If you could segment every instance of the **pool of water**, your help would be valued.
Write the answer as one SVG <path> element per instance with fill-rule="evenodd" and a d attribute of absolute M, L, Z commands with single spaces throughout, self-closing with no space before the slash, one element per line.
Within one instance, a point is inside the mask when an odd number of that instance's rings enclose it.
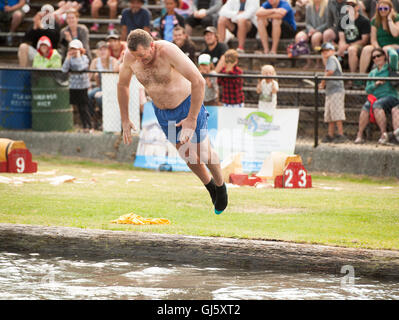
<path fill-rule="evenodd" d="M 22 254 L 0 252 L 0 299 L 10 300 L 27 299 L 55 299 L 59 300 L 100 299 L 212 299 L 216 300 L 225 299 L 387 299 L 399 299 L 399 283 L 355 277 L 350 278 L 346 275 L 339 276 L 303 273 L 289 274 L 281 274 L 265 271 L 250 271 L 242 269 L 202 268 L 191 265 L 162 264 L 158 265 L 113 259 L 100 261 L 78 260 L 61 257 L 48 258 L 36 253 Z"/>

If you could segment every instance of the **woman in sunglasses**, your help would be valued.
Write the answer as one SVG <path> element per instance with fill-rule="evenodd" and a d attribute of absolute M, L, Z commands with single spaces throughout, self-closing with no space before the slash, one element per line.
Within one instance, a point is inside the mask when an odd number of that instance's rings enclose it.
<path fill-rule="evenodd" d="M 376 13 L 371 22 L 371 31 L 370 40 L 371 44 L 363 48 L 360 59 L 360 64 L 359 69 L 360 73 L 366 73 L 370 65 L 371 59 L 371 53 L 374 48 L 382 48 L 389 57 L 394 62 L 398 63 L 398 54 L 396 50 L 399 49 L 399 16 L 394 9 L 391 0 L 380 0 L 377 4 Z"/>
<path fill-rule="evenodd" d="M 369 95 L 368 99 L 362 108 L 359 118 L 359 128 L 355 142 L 357 144 L 364 143 L 363 133 L 369 122 L 370 116 L 370 112 L 373 112 L 376 123 L 380 129 L 381 133 L 381 137 L 378 141 L 379 144 L 387 144 L 389 140 L 386 128 L 387 124 L 386 116 L 385 112 L 391 112 L 392 114 L 394 132 L 398 132 L 399 122 L 399 98 L 398 91 L 392 86 L 390 81 L 370 81 L 367 80 L 366 91 Z M 397 71 L 398 67 L 397 63 L 393 65 L 392 61 L 388 64 L 386 54 L 382 48 L 374 48 L 371 54 L 372 59 L 376 67 L 369 73 L 369 77 L 390 77 L 390 70 Z M 370 111 L 372 100 L 375 100 L 372 105 L 372 111 Z"/>

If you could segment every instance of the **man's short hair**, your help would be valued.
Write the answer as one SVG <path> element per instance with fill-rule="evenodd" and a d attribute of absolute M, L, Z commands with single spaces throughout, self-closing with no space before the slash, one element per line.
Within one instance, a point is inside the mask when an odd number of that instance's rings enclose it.
<path fill-rule="evenodd" d="M 135 29 L 129 33 L 127 40 L 128 49 L 133 51 L 137 51 L 138 46 L 140 45 L 145 48 L 148 48 L 153 41 L 153 39 L 151 35 L 146 31 L 142 29 Z"/>

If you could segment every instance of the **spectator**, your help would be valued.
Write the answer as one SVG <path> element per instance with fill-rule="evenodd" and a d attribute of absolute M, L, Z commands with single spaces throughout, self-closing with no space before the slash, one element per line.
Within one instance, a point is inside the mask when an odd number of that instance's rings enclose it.
<path fill-rule="evenodd" d="M 389 57 L 390 60 L 394 60 L 393 63 L 398 63 L 398 55 L 396 50 L 399 49 L 399 16 L 393 8 L 392 2 L 389 0 L 380 0 L 378 3 L 378 9 L 375 16 L 371 22 L 371 44 L 364 47 L 361 54 L 360 60 L 359 71 L 362 73 L 366 73 L 369 67 L 371 60 L 371 53 L 374 48 L 382 48 Z"/>
<path fill-rule="evenodd" d="M 212 26 L 208 26 L 204 31 L 204 39 L 206 47 L 204 51 L 200 52 L 203 54 L 204 53 L 211 55 L 211 61 L 215 67 L 215 72 L 220 72 L 222 63 L 222 59 L 221 59 L 224 54 L 228 49 L 227 45 L 224 43 L 219 41 L 216 28 Z"/>
<path fill-rule="evenodd" d="M 35 68 L 61 68 L 62 64 L 61 56 L 56 49 L 53 48 L 51 41 L 47 36 L 42 36 L 37 43 L 37 53 L 34 58 L 32 66 Z"/>
<path fill-rule="evenodd" d="M 122 11 L 121 24 L 122 27 L 121 32 L 121 39 L 125 42 L 130 31 L 140 28 L 148 32 L 150 32 L 151 20 L 151 13 L 147 9 L 143 8 L 144 0 L 130 0 L 130 8 L 127 8 Z"/>
<path fill-rule="evenodd" d="M 185 32 L 184 28 L 180 26 L 178 26 L 174 28 L 173 33 L 173 42 L 195 63 L 196 63 L 196 58 L 195 54 L 196 50 L 195 45 L 193 42 Z"/>
<path fill-rule="evenodd" d="M 93 18 L 98 19 L 99 19 L 99 12 L 100 8 L 101 8 L 107 4 L 109 8 L 110 13 L 109 14 L 109 18 L 112 19 L 116 19 L 118 6 L 118 0 L 93 0 L 91 3 L 91 14 Z M 98 32 L 99 28 L 99 24 L 95 22 L 89 31 Z M 109 23 L 108 27 L 108 31 L 114 30 L 114 28 L 115 28 L 113 23 Z"/>
<path fill-rule="evenodd" d="M 292 38 L 295 36 L 296 28 L 296 23 L 294 17 L 294 12 L 289 3 L 283 0 L 268 0 L 262 4 L 261 8 L 259 8 L 256 14 L 258 23 L 258 32 L 262 43 L 263 49 L 265 54 L 275 54 L 277 53 L 279 41 L 281 37 L 286 38 Z M 268 35 L 272 37 L 272 47 L 269 53 Z"/>
<path fill-rule="evenodd" d="M 341 143 L 347 140 L 343 133 L 343 122 L 345 119 L 345 94 L 344 85 L 342 80 L 322 80 L 319 85 L 319 89 L 325 89 L 325 104 L 324 121 L 328 123 L 328 134 L 323 138 L 322 142 L 326 142 Z M 335 54 L 335 47 L 330 43 L 324 43 L 321 48 L 322 57 L 325 64 L 325 77 L 336 76 L 342 76 L 342 68 Z M 335 135 L 335 126 L 337 127 L 338 135 Z"/>
<path fill-rule="evenodd" d="M 346 0 L 346 5 L 351 8 L 348 10 L 349 20 L 345 16 L 338 26 L 339 35 L 339 39 L 337 55 L 344 58 L 345 52 L 347 52 L 350 72 L 354 73 L 357 72 L 360 54 L 364 46 L 365 46 L 369 43 L 370 35 L 370 22 L 367 18 L 360 14 L 358 0 Z M 352 81 L 348 81 L 348 86 L 352 87 Z"/>
<path fill-rule="evenodd" d="M 23 41 L 20 45 L 18 49 L 18 54 L 19 66 L 24 67 L 31 67 L 34 58 L 37 52 L 36 48 L 39 39 L 43 36 L 47 36 L 50 40 L 52 44 L 53 48 L 58 48 L 60 37 L 60 29 L 58 24 L 54 20 L 54 28 L 49 28 L 43 25 L 43 18 L 49 14 L 49 12 L 42 9 L 42 10 L 33 17 L 33 23 L 32 25 L 25 34 Z"/>
<path fill-rule="evenodd" d="M 92 58 L 89 45 L 89 32 L 88 28 L 84 25 L 78 23 L 79 15 L 78 11 L 74 9 L 70 9 L 67 13 L 66 18 L 67 26 L 61 29 L 60 36 L 60 52 L 63 59 L 65 59 L 69 47 L 69 43 L 73 40 L 79 40 L 82 42 L 85 53 L 90 60 Z"/>
<path fill-rule="evenodd" d="M 206 81 L 204 99 L 204 106 L 219 106 L 219 93 L 217 81 L 217 77 L 204 77 L 205 81 Z M 216 74 L 214 67 L 211 61 L 211 56 L 208 54 L 201 54 L 198 58 L 198 62 L 199 70 L 203 75 L 208 74 Z"/>
<path fill-rule="evenodd" d="M 87 73 L 71 73 L 69 77 L 70 93 L 70 104 L 75 105 L 79 113 L 82 126 L 85 133 L 92 129 L 91 118 L 89 108 L 88 93 L 88 89 L 90 86 L 90 81 Z M 69 42 L 67 56 L 63 64 L 62 69 L 64 73 L 71 71 L 83 71 L 89 69 L 89 58 L 85 54 L 85 50 L 81 41 L 77 39 L 75 39 Z"/>
<path fill-rule="evenodd" d="M 346 15 L 346 11 L 341 9 L 346 5 L 346 0 L 328 0 L 327 11 L 327 29 L 323 33 L 323 42 L 337 42 L 339 38 L 338 31 L 338 25 L 342 18 Z"/>
<path fill-rule="evenodd" d="M 12 37 L 12 33 L 16 32 L 17 29 L 22 22 L 25 15 L 23 8 L 26 4 L 26 0 L 0 0 L 0 23 L 3 24 L 10 25 L 10 30 L 9 30 L 11 34 L 6 37 L 8 47 L 9 46 L 12 46 L 13 39 Z"/>
<path fill-rule="evenodd" d="M 359 4 L 361 8 L 363 14 L 369 18 L 370 21 L 375 15 L 378 1 L 379 0 L 362 0 Z M 391 0 L 394 8 L 396 12 L 399 12 L 399 0 Z"/>
<path fill-rule="evenodd" d="M 393 127 L 398 133 L 399 123 L 399 106 L 398 92 L 392 85 L 390 81 L 373 81 L 367 81 L 366 92 L 370 95 L 374 96 L 376 100 L 372 103 L 372 110 L 370 101 L 366 101 L 362 108 L 359 118 L 359 128 L 355 142 L 357 144 L 364 143 L 363 133 L 369 122 L 370 113 L 374 114 L 375 121 L 381 132 L 381 136 L 377 143 L 382 144 L 387 144 L 389 140 L 386 128 L 386 113 L 391 112 L 392 114 Z M 372 59 L 376 66 L 369 74 L 369 77 L 390 77 L 390 70 L 397 71 L 398 67 L 397 63 L 388 62 L 386 53 L 380 48 L 375 48 L 372 52 Z"/>
<path fill-rule="evenodd" d="M 243 78 L 239 77 L 232 78 L 220 77 L 218 79 L 218 83 L 222 90 L 222 95 L 221 99 L 224 107 L 244 107 Z M 220 73 L 223 73 L 231 75 L 240 75 L 243 73 L 242 69 L 238 65 L 238 52 L 233 49 L 229 49 L 224 56 L 224 61 L 222 69 Z"/>
<path fill-rule="evenodd" d="M 257 23 L 255 14 L 259 7 L 259 0 L 227 0 L 220 10 L 217 27 L 219 37 L 219 41 L 224 42 L 225 40 L 226 30 L 228 30 L 232 33 L 237 36 L 238 42 L 237 52 L 244 52 L 244 47 L 246 36 L 255 38 L 257 31 Z"/>
<path fill-rule="evenodd" d="M 89 108 L 90 114 L 92 118 L 95 129 L 99 129 L 102 116 L 102 95 L 101 74 L 97 73 L 90 73 L 89 76 L 90 79 L 94 78 L 95 85 L 88 91 L 89 103 Z M 111 56 L 109 51 L 107 42 L 103 41 L 99 41 L 96 46 L 97 50 L 97 57 L 93 59 L 90 65 L 90 70 L 103 71 L 111 71 L 118 72 L 119 68 L 117 59 Z"/>
<path fill-rule="evenodd" d="M 161 17 L 160 22 L 160 37 L 165 40 L 173 42 L 173 31 L 175 27 L 179 25 L 179 26 L 184 27 L 184 18 L 180 15 L 175 12 L 175 10 L 179 5 L 179 0 L 165 0 L 166 13 Z"/>
<path fill-rule="evenodd" d="M 272 112 L 276 108 L 277 104 L 277 93 L 279 89 L 278 83 L 275 79 L 269 78 L 267 79 L 258 79 L 258 83 L 257 86 L 256 91 L 259 95 L 258 110 L 265 112 Z M 264 76 L 271 76 L 276 75 L 276 71 L 272 65 L 264 65 L 261 70 L 261 74 Z"/>
<path fill-rule="evenodd" d="M 73 9 L 79 12 L 83 12 L 87 11 L 88 7 L 90 6 L 91 0 L 76 0 L 72 1 L 66 0 L 68 1 L 61 1 L 57 3 L 58 8 L 54 13 L 59 24 L 61 26 L 65 23 L 66 19 L 66 13 L 71 9 Z"/>
<path fill-rule="evenodd" d="M 127 44 L 125 41 L 121 41 L 119 33 L 115 30 L 113 30 L 106 38 L 106 39 L 108 43 L 108 49 L 111 57 L 114 57 L 118 62 L 118 64 L 121 64 L 123 59 L 124 54 L 127 49 Z"/>
<path fill-rule="evenodd" d="M 206 27 L 215 25 L 217 22 L 218 13 L 223 4 L 221 0 L 194 0 L 193 5 L 193 10 L 194 10 L 193 14 L 188 17 L 185 21 L 187 34 L 191 36 L 192 30 L 195 26 L 200 25 L 205 29 Z"/>

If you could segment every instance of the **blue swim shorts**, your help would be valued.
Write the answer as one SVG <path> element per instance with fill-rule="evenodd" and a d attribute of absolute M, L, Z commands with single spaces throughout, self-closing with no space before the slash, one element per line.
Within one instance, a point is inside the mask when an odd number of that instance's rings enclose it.
<path fill-rule="evenodd" d="M 191 94 L 177 107 L 174 109 L 160 109 L 156 107 L 154 103 L 153 104 L 155 114 L 161 127 L 167 138 L 171 143 L 176 144 L 180 142 L 180 138 L 181 126 L 177 127 L 176 128 L 176 124 L 187 117 L 191 104 Z M 202 104 L 197 120 L 197 125 L 194 136 L 191 140 L 192 143 L 199 143 L 205 139 L 207 135 L 208 128 L 207 121 L 209 114 Z"/>

